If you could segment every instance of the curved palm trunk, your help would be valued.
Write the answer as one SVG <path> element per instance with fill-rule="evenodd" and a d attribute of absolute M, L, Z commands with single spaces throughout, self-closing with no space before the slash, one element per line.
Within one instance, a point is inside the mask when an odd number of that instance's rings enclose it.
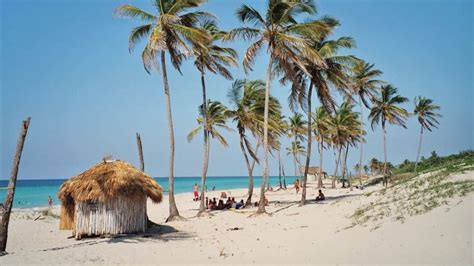
<path fill-rule="evenodd" d="M 201 176 L 201 195 L 200 206 L 198 214 L 200 214 L 206 210 L 205 205 L 205 188 L 207 172 L 208 171 L 209 155 L 210 149 L 209 136 L 207 128 L 207 99 L 206 92 L 205 77 L 203 72 L 201 72 L 202 97 L 203 103 L 202 102 L 203 121 L 203 135 L 204 139 L 203 146 L 203 160 Z"/>
<path fill-rule="evenodd" d="M 386 187 L 388 187 L 387 172 L 387 156 L 386 139 L 386 131 L 384 123 L 382 126 L 383 130 L 383 135 L 384 153 L 384 160 L 383 173 L 383 178 L 385 186 Z"/>
<path fill-rule="evenodd" d="M 336 188 L 336 180 L 338 169 L 338 168 L 340 161 L 342 146 L 340 146 L 338 150 L 338 154 L 336 162 L 335 171 L 333 177 L 332 184 L 332 188 Z"/>
<path fill-rule="evenodd" d="M 362 186 L 362 169 L 363 151 L 363 139 L 361 139 L 360 144 L 360 150 L 359 167 L 358 171 L 359 179 L 359 184 L 361 188 Z M 361 116 L 360 114 L 361 129 L 363 129 L 364 123 L 363 114 L 363 110 L 362 99 L 359 95 L 359 101 Z M 362 135 L 362 132 L 361 133 Z"/>
<path fill-rule="evenodd" d="M 272 67 L 272 55 L 270 54 L 269 60 L 267 68 L 267 76 L 265 94 L 264 118 L 264 140 L 263 138 L 264 153 L 263 172 L 260 192 L 260 196 L 259 205 L 257 213 L 264 213 L 265 211 L 265 181 L 268 177 L 269 173 L 269 156 L 268 133 L 268 123 L 269 107 L 270 85 L 272 77 L 271 75 Z"/>
<path fill-rule="evenodd" d="M 248 197 L 246 201 L 245 206 L 247 206 L 251 205 L 251 199 L 252 197 L 254 184 L 253 179 L 253 170 L 250 164 L 250 162 L 247 153 L 245 149 L 244 142 L 244 137 L 241 133 L 240 138 L 240 146 L 245 159 L 246 164 L 248 172 L 249 183 L 248 192 Z"/>
<path fill-rule="evenodd" d="M 306 200 L 306 185 L 307 181 L 308 169 L 310 164 L 312 145 L 312 131 L 311 124 L 312 126 L 311 111 L 311 102 L 312 93 L 313 83 L 311 80 L 309 87 L 307 102 L 308 106 L 307 107 L 308 126 L 307 135 L 307 149 L 306 160 L 305 165 L 303 182 L 302 197 L 300 202 L 300 206 L 304 205 Z"/>
<path fill-rule="evenodd" d="M 166 221 L 171 221 L 180 216 L 176 204 L 174 194 L 174 155 L 175 151 L 174 134 L 173 121 L 172 116 L 170 95 L 166 67 L 165 52 L 162 50 L 161 54 L 162 76 L 164 85 L 164 89 L 166 108 L 168 124 L 170 146 L 169 147 L 169 183 L 169 216 Z"/>
<path fill-rule="evenodd" d="M 342 171 L 343 188 L 345 187 L 345 183 L 347 170 L 347 161 L 349 146 L 349 144 L 346 144 L 346 150 L 344 155 L 344 159 Z M 348 183 L 350 183 L 349 180 Z"/>
<path fill-rule="evenodd" d="M 419 161 L 419 157 L 421 152 L 422 141 L 423 133 L 423 126 L 421 126 L 420 136 L 419 140 L 419 144 L 417 154 L 415 165 L 414 172 L 417 173 L 417 166 Z"/>

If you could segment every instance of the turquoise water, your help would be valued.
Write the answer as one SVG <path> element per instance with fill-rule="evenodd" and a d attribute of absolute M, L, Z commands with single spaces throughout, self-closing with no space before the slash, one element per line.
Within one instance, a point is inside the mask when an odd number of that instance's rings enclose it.
<path fill-rule="evenodd" d="M 66 180 L 60 179 L 50 179 L 46 180 L 18 180 L 15 195 L 13 208 L 21 208 L 42 207 L 47 206 L 47 201 L 49 194 L 53 199 L 53 205 L 60 204 L 57 194 L 59 187 Z M 248 177 L 244 176 L 220 177 L 213 176 L 215 177 L 207 177 L 206 183 L 209 191 L 211 191 L 214 186 L 216 191 L 228 189 L 244 188 L 248 187 Z M 175 177 L 175 193 L 193 192 L 192 190 L 194 183 L 200 184 L 200 177 Z M 165 191 L 168 191 L 168 178 L 164 177 L 155 178 Z M 278 177 L 270 177 L 270 184 L 274 187 L 279 185 Z M 259 188 L 261 177 L 254 177 L 254 187 Z M 0 202 L 2 202 L 6 194 L 6 189 L 0 189 Z M 4 188 L 8 186 L 8 180 L 0 180 L 0 187 Z M 286 184 L 294 183 L 295 177 L 286 177 Z"/>

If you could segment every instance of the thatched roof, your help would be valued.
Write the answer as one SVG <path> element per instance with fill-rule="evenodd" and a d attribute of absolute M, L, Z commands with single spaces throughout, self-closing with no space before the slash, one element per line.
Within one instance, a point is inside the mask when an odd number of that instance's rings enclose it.
<path fill-rule="evenodd" d="M 118 160 L 113 161 L 103 161 L 77 176 L 71 178 L 62 184 L 58 193 L 59 199 L 65 204 L 72 200 L 77 201 L 97 200 L 102 202 L 106 199 L 122 196 L 127 198 L 148 196 L 153 202 L 158 203 L 162 201 L 162 189 L 154 179 L 140 171 L 127 162 Z"/>
<path fill-rule="evenodd" d="M 309 166 L 308 169 L 308 174 L 313 174 L 311 175 L 318 174 L 319 174 L 319 167 L 317 166 Z M 300 167 L 300 172 L 303 173 L 304 173 L 305 167 L 303 166 Z"/>

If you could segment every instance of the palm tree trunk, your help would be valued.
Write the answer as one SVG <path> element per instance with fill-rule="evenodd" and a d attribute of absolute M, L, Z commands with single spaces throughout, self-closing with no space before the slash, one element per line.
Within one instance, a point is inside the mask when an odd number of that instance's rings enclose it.
<path fill-rule="evenodd" d="M 283 187 L 286 191 L 287 187 L 286 182 L 286 177 L 284 168 L 284 164 L 281 164 L 282 173 L 283 177 Z"/>
<path fill-rule="evenodd" d="M 323 184 L 322 178 L 323 172 L 323 139 L 321 136 L 321 140 L 319 144 L 320 162 L 319 172 L 318 177 L 318 187 L 319 189 L 322 188 Z"/>
<path fill-rule="evenodd" d="M 260 193 L 260 199 L 258 208 L 257 213 L 264 213 L 265 211 L 265 181 L 268 177 L 269 173 L 269 156 L 268 133 L 268 124 L 269 106 L 270 88 L 272 76 L 272 55 L 270 54 L 269 58 L 269 62 L 267 68 L 267 76 L 265 94 L 264 118 L 264 140 L 263 138 L 264 153 L 263 172 Z"/>
<path fill-rule="evenodd" d="M 415 165 L 414 172 L 417 173 L 417 167 L 419 159 L 419 158 L 421 151 L 422 142 L 423 132 L 423 126 L 421 126 L 420 136 L 419 140 L 419 144 L 417 154 Z"/>
<path fill-rule="evenodd" d="M 139 133 L 136 133 L 136 137 L 138 150 L 140 163 L 140 168 L 143 173 L 145 170 L 144 159 L 143 155 L 143 151 L 141 137 Z"/>
<path fill-rule="evenodd" d="M 205 206 L 205 188 L 207 172 L 208 168 L 210 143 L 209 145 L 209 136 L 207 128 L 207 99 L 206 92 L 205 77 L 204 72 L 201 72 L 202 97 L 203 103 L 202 102 L 203 125 L 203 135 L 204 139 L 203 146 L 203 160 L 201 176 L 201 193 L 200 208 L 198 214 L 204 213 L 206 209 Z"/>
<path fill-rule="evenodd" d="M 306 199 L 306 185 L 307 181 L 308 169 L 310 164 L 312 145 L 312 131 L 311 124 L 312 126 L 311 111 L 311 102 L 313 83 L 311 80 L 309 87 L 307 102 L 308 106 L 307 107 L 308 130 L 307 131 L 307 150 L 303 182 L 302 197 L 301 199 L 300 206 L 304 206 Z"/>
<path fill-rule="evenodd" d="M 387 172 L 387 156 L 386 139 L 386 131 L 384 123 L 382 126 L 383 130 L 383 134 L 384 152 L 384 161 L 383 172 L 383 176 L 384 182 L 386 187 L 388 187 Z"/>
<path fill-rule="evenodd" d="M 248 197 L 246 201 L 245 206 L 247 206 L 251 205 L 251 199 L 252 197 L 254 184 L 253 183 L 253 172 L 250 163 L 247 153 L 245 149 L 244 142 L 244 137 L 241 133 L 240 138 L 240 146 L 245 159 L 246 164 L 248 172 L 249 183 L 248 192 Z"/>
<path fill-rule="evenodd" d="M 359 167 L 358 171 L 359 179 L 359 184 L 361 188 L 362 186 L 362 169 L 363 151 L 363 139 L 361 139 L 360 144 L 360 150 Z M 359 98 L 359 103 L 361 111 L 360 120 L 361 124 L 361 128 L 362 130 L 364 126 L 363 111 L 362 99 L 360 95 Z M 361 133 L 362 135 L 362 132 Z"/>
<path fill-rule="evenodd" d="M 174 155 L 175 151 L 174 134 L 173 122 L 172 115 L 170 95 L 166 67 L 165 52 L 162 50 L 161 54 L 162 76 L 164 85 L 164 89 L 166 108 L 168 124 L 170 146 L 169 147 L 169 183 L 169 216 L 165 222 L 172 221 L 180 216 L 176 204 L 174 194 Z"/>
<path fill-rule="evenodd" d="M 341 153 L 342 149 L 342 145 L 341 145 L 338 150 L 338 153 L 336 163 L 335 170 L 332 182 L 332 188 L 336 188 L 336 179 L 338 170 L 338 166 L 340 162 Z"/>
<path fill-rule="evenodd" d="M 282 186 L 282 178 L 281 180 L 282 174 L 282 170 L 281 157 L 280 150 L 278 150 L 278 155 L 279 171 L 279 189 L 280 189 L 284 188 Z"/>
<path fill-rule="evenodd" d="M 347 168 L 347 161 L 349 146 L 349 144 L 346 144 L 346 148 L 344 161 L 343 174 L 343 186 L 344 188 L 346 178 Z M 350 183 L 349 180 L 348 183 Z"/>
<path fill-rule="evenodd" d="M 8 236 L 9 221 L 14 198 L 17 178 L 19 166 L 23 149 L 31 118 L 29 117 L 23 121 L 21 129 L 16 148 L 16 150 L 13 162 L 12 171 L 9 179 L 8 188 L 8 192 L 5 201 L 3 205 L 2 214 L 0 224 L 0 256 L 5 254 Z"/>

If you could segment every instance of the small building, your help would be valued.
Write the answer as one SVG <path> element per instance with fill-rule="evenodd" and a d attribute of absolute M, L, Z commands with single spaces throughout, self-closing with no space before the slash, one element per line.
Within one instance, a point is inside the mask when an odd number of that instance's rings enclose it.
<path fill-rule="evenodd" d="M 145 232 L 147 227 L 147 213 L 146 209 L 147 197 L 155 203 L 162 202 L 162 189 L 154 179 L 140 171 L 127 162 L 118 160 L 105 160 L 77 176 L 71 178 L 62 184 L 57 195 L 61 201 L 60 230 L 73 230 L 73 234 L 77 240 L 84 236 L 96 236 Z"/>
<path fill-rule="evenodd" d="M 320 172 L 320 168 L 316 166 L 309 166 L 308 169 L 308 174 L 307 181 L 310 182 L 316 182 L 319 174 Z M 299 170 L 300 170 L 301 175 L 304 175 L 305 167 L 306 166 L 301 166 Z M 325 178 L 327 174 L 326 172 L 322 171 L 323 178 Z"/>

